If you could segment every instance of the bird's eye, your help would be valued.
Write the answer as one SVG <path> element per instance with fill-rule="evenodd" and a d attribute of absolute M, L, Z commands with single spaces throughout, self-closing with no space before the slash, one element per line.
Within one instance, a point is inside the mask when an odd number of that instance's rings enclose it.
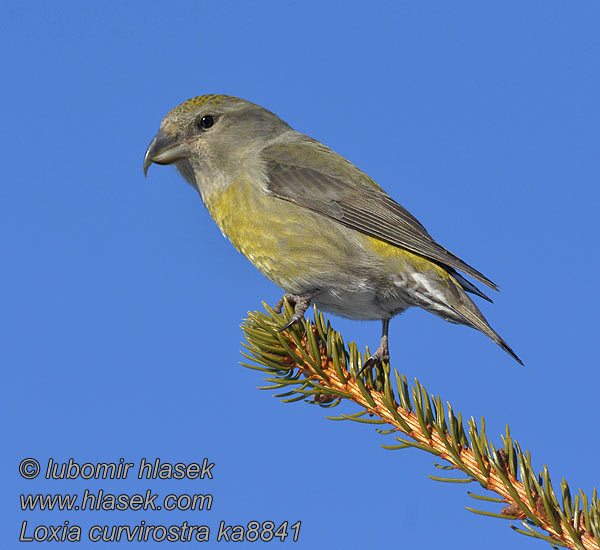
<path fill-rule="evenodd" d="M 214 125 L 214 120 L 213 116 L 209 115 L 206 115 L 199 119 L 198 124 L 199 128 L 203 130 L 204 130 L 208 129 Z"/>

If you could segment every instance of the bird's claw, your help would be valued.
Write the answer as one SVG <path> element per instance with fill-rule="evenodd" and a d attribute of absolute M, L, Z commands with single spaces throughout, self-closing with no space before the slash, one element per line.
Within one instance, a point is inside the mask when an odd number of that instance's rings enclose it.
<path fill-rule="evenodd" d="M 303 313 L 299 315 L 297 314 L 299 313 L 294 313 L 291 318 L 289 322 L 279 329 L 278 332 L 282 332 L 295 324 L 299 322 L 303 319 Z"/>
<path fill-rule="evenodd" d="M 389 355 L 388 340 L 387 336 L 383 336 L 379 346 L 375 353 L 370 356 L 363 364 L 363 365 L 357 374 L 357 377 L 361 376 L 366 370 L 371 369 L 385 362 L 389 362 Z"/>
<path fill-rule="evenodd" d="M 287 293 L 275 304 L 274 309 L 279 315 L 282 312 L 284 303 L 286 299 L 294 308 L 294 313 L 291 318 L 290 321 L 280 328 L 278 332 L 281 332 L 289 328 L 303 319 L 305 313 L 310 305 L 314 292 L 296 295 Z"/>

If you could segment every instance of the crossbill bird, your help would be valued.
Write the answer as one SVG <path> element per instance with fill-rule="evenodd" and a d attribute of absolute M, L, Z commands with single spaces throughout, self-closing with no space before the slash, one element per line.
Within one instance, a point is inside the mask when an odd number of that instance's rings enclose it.
<path fill-rule="evenodd" d="M 390 319 L 413 306 L 420 307 L 447 321 L 472 327 L 482 332 L 522 364 L 517 355 L 491 327 L 467 293 L 492 301 L 460 272 L 495 290 L 497 286 L 491 280 L 437 243 L 420 222 L 385 192 L 376 182 L 346 159 L 318 141 L 298 132 L 265 108 L 236 97 L 221 95 L 203 95 L 188 100 L 171 110 L 162 121 L 144 156 L 143 167 L 145 176 L 151 163 L 163 165 L 174 164 L 179 172 L 199 193 L 208 211 L 223 233 L 264 275 L 285 291 L 285 296 L 294 307 L 294 314 L 286 327 L 301 320 L 311 302 L 326 311 L 352 319 L 382 321 L 382 338 L 376 352 L 363 364 L 363 369 L 389 359 L 388 332 Z"/>

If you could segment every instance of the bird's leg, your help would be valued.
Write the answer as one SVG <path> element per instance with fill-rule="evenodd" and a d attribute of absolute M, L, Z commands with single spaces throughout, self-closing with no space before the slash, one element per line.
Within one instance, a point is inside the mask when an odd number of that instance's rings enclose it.
<path fill-rule="evenodd" d="M 370 369 L 383 362 L 384 361 L 389 361 L 388 332 L 390 319 L 382 319 L 382 335 L 379 347 L 372 356 L 367 359 L 358 373 L 357 376 L 361 376 L 365 370 Z"/>
<path fill-rule="evenodd" d="M 277 313 L 281 313 L 284 304 L 284 300 L 287 299 L 290 304 L 294 306 L 294 313 L 289 322 L 279 329 L 279 333 L 302 320 L 305 312 L 306 312 L 316 291 L 311 291 L 306 293 L 296 295 L 287 293 L 278 301 L 274 308 Z"/>

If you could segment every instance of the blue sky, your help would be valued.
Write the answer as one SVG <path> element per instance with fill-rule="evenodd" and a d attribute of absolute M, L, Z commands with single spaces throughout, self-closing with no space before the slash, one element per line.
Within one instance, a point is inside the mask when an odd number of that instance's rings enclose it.
<path fill-rule="evenodd" d="M 5 547 L 15 547 L 20 525 L 95 524 L 209 524 L 216 532 L 219 522 L 303 521 L 297 548 L 392 548 L 479 548 L 532 547 L 538 543 L 515 534 L 501 521 L 471 515 L 465 486 L 439 484 L 426 478 L 437 473 L 429 456 L 414 450 L 387 452 L 378 445 L 387 442 L 369 426 L 329 422 L 325 411 L 301 403 L 285 406 L 261 390 L 258 374 L 240 367 L 241 320 L 263 300 L 273 304 L 282 294 L 223 238 L 196 194 L 172 168 L 152 167 L 147 181 L 142 176 L 142 155 L 166 111 L 187 98 L 206 93 L 229 93 L 264 105 L 297 129 L 331 146 L 369 174 L 424 224 L 436 239 L 501 285 L 494 304 L 480 304 L 487 319 L 525 361 L 524 369 L 482 335 L 414 309 L 391 322 L 392 365 L 451 403 L 466 416 L 485 416 L 491 441 L 498 442 L 507 422 L 520 444 L 531 451 L 537 468 L 547 463 L 557 487 L 564 476 L 574 491 L 598 486 L 597 398 L 600 381 L 597 356 L 599 160 L 599 3 L 544 1 L 502 3 L 450 2 L 253 2 L 5 3 L 0 28 L 3 57 L 3 184 L 0 188 L 0 231 L 3 255 L 0 361 L 3 367 L 2 539 Z M 172 462 L 214 462 L 213 480 L 89 481 L 23 480 L 17 470 L 24 457 L 99 462 L 160 458 Z M 81 493 L 85 488 L 116 493 L 211 493 L 211 512 L 21 512 L 19 493 Z M 380 325 L 332 318 L 333 326 L 362 347 L 377 344 Z"/>

